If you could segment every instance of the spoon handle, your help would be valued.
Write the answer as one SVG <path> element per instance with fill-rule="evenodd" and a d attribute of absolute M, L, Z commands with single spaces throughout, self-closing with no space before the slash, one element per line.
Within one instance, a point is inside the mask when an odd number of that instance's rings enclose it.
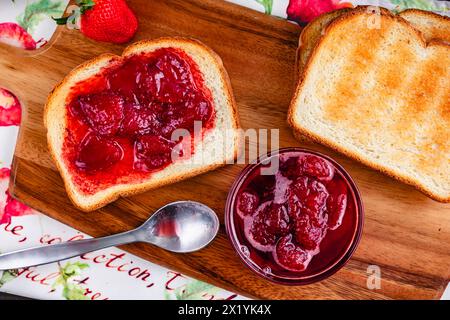
<path fill-rule="evenodd" d="M 22 268 L 30 266 L 35 266 L 71 258 L 86 253 L 113 246 L 140 241 L 139 235 L 135 230 L 126 232 L 101 238 L 95 238 L 44 246 L 21 250 L 4 254 L 0 254 L 0 270 L 5 270 Z"/>

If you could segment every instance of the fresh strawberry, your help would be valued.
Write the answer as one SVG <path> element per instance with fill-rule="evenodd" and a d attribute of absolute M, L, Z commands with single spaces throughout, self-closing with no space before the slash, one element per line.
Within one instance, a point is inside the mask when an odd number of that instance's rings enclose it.
<path fill-rule="evenodd" d="M 340 0 L 289 0 L 289 4 L 287 10 L 288 19 L 294 21 L 295 21 L 301 25 L 303 25 L 311 21 L 320 15 L 331 11 L 347 7 L 352 7 L 352 4 L 347 2 L 343 2 Z"/>
<path fill-rule="evenodd" d="M 81 32 L 93 40 L 117 43 L 124 43 L 129 41 L 133 37 L 137 30 L 138 24 L 137 19 L 134 14 L 128 6 L 125 0 L 95 0 L 95 4 L 92 9 L 86 11 L 81 17 Z"/>
<path fill-rule="evenodd" d="M 136 17 L 132 11 L 128 6 L 125 0 L 76 0 L 80 10 L 73 12 L 71 16 L 54 20 L 59 24 L 66 24 L 68 21 L 73 23 L 75 20 L 79 20 L 76 24 L 84 35 L 96 41 L 108 42 L 121 44 L 130 41 L 137 31 L 138 26 L 138 22 Z"/>
<path fill-rule="evenodd" d="M 14 23 L 6 22 L 8 23 L 0 23 L 0 42 L 5 43 L 10 45 L 28 50 L 32 50 L 36 49 L 37 45 L 36 41 L 32 38 L 30 34 L 18 24 Z"/>

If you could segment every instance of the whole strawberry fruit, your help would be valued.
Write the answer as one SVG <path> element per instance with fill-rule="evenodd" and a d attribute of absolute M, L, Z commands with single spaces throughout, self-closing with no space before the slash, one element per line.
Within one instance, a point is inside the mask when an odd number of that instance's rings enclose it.
<path fill-rule="evenodd" d="M 137 30 L 138 24 L 137 18 L 128 6 L 125 0 L 95 0 L 95 5 L 90 9 L 85 11 L 81 18 L 81 32 L 88 37 L 94 40 L 107 42 L 120 43 L 124 43 L 129 41 L 133 37 Z"/>
<path fill-rule="evenodd" d="M 85 36 L 94 40 L 121 44 L 130 41 L 137 31 L 138 25 L 137 19 L 133 12 L 128 6 L 125 0 L 77 0 L 78 9 L 72 12 L 72 14 L 68 17 L 57 19 L 53 19 L 59 24 L 65 24 L 68 22 L 77 26 Z"/>
<path fill-rule="evenodd" d="M 352 7 L 352 4 L 341 0 L 289 0 L 289 4 L 287 9 L 287 13 L 288 19 L 296 22 L 300 24 L 300 25 L 304 25 L 313 20 L 320 15 L 334 10 L 348 7 Z"/>

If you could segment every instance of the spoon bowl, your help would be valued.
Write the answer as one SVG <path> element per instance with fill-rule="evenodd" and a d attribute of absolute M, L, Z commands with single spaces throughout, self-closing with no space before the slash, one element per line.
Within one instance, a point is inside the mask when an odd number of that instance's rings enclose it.
<path fill-rule="evenodd" d="M 137 232 L 141 233 L 142 241 L 150 243 L 172 252 L 183 253 L 198 251 L 208 245 L 216 237 L 219 227 L 219 221 L 217 216 L 212 209 L 207 206 L 197 202 L 191 201 L 177 201 L 162 207 L 149 218 L 142 226 L 137 229 Z"/>

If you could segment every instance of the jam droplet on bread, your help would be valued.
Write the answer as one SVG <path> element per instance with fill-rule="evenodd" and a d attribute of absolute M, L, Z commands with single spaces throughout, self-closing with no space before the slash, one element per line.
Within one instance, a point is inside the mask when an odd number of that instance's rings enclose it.
<path fill-rule="evenodd" d="M 101 71 L 101 73 L 79 83 L 73 87 L 67 100 L 68 113 L 66 113 L 67 127 L 64 143 L 64 157 L 69 169 L 75 177 L 74 181 L 81 192 L 89 194 L 118 183 L 136 182 L 145 178 L 152 173 L 163 169 L 172 163 L 172 151 L 181 141 L 171 141 L 172 133 L 179 128 L 194 134 L 194 122 L 201 121 L 203 133 L 214 126 L 214 108 L 210 92 L 206 87 L 197 65 L 187 54 L 180 50 L 172 48 L 162 48 L 151 53 L 139 54 L 124 58 Z M 193 147 L 190 152 L 195 152 Z"/>

